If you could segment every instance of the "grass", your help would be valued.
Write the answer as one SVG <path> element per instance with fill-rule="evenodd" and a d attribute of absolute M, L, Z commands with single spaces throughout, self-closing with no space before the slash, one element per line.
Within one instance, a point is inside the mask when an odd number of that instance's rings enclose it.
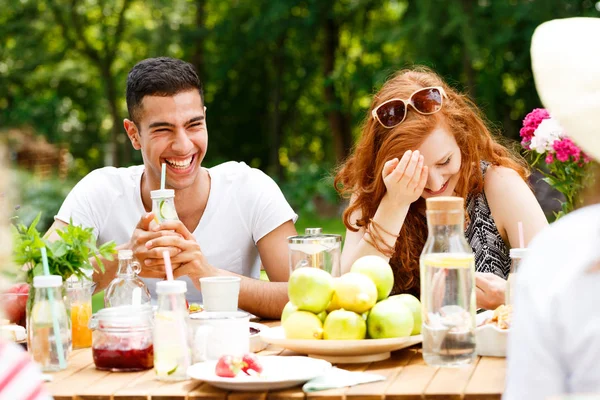
<path fill-rule="evenodd" d="M 322 228 L 323 233 L 328 234 L 338 234 L 344 236 L 346 229 L 342 221 L 341 217 L 331 218 L 325 218 L 310 214 L 302 214 L 296 223 L 296 228 L 299 235 L 303 235 L 306 228 Z M 103 308 L 104 308 L 104 290 L 92 296 L 92 309 L 94 313 Z M 261 271 L 261 275 L 260 279 L 269 281 L 265 271 Z"/>

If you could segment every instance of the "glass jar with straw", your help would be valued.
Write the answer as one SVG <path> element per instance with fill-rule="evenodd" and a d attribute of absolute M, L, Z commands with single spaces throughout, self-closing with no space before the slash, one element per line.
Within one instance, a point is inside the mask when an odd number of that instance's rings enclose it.
<path fill-rule="evenodd" d="M 162 163 L 161 182 L 161 189 L 151 191 L 152 207 L 152 211 L 154 214 L 156 222 L 160 223 L 164 221 L 178 220 L 178 216 L 176 210 L 174 200 L 175 194 L 174 190 L 165 188 L 166 180 L 166 164 Z"/>
<path fill-rule="evenodd" d="M 163 252 L 167 280 L 156 283 L 156 290 L 158 297 L 158 308 L 155 316 L 154 335 L 154 367 L 157 380 L 174 381 L 187 379 L 187 370 L 191 363 L 190 337 L 188 327 L 188 311 L 186 305 L 185 294 L 187 290 L 187 282 L 174 280 L 170 259 L 169 251 Z"/>
<path fill-rule="evenodd" d="M 62 277 L 57 275 L 50 275 L 45 247 L 41 247 L 44 276 L 34 276 L 33 284 L 35 293 L 34 297 L 29 329 L 30 341 L 30 351 L 35 362 L 39 364 L 43 371 L 57 371 L 66 369 L 67 365 L 66 360 L 71 348 L 71 330 L 69 324 L 67 312 L 62 295 Z"/>

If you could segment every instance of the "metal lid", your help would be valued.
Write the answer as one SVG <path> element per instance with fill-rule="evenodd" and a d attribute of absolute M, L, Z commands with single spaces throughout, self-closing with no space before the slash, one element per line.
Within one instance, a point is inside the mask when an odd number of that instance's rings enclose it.
<path fill-rule="evenodd" d="M 288 237 L 288 246 L 290 250 L 297 251 L 301 251 L 307 254 L 317 254 L 324 251 L 330 251 L 340 247 L 342 239 L 341 235 L 331 234 L 323 234 L 321 228 L 307 228 L 305 231 L 305 235 L 301 235 Z"/>
<path fill-rule="evenodd" d="M 129 328 L 136 326 L 141 327 L 152 324 L 153 314 L 152 306 L 147 304 L 143 305 L 128 305 L 104 308 L 93 314 L 87 326 L 91 329 L 97 329 L 101 323 L 109 325 L 101 326 L 112 329 Z"/>
<path fill-rule="evenodd" d="M 35 276 L 33 280 L 33 284 L 34 288 L 49 288 L 58 287 L 62 286 L 63 281 L 61 276 L 57 275 L 41 275 L 39 276 Z"/>
<path fill-rule="evenodd" d="M 179 294 L 187 292 L 187 285 L 185 281 L 175 280 L 168 280 L 164 281 L 160 281 L 156 283 L 156 294 Z"/>
<path fill-rule="evenodd" d="M 332 246 L 341 243 L 342 238 L 341 235 L 331 234 L 323 234 L 321 228 L 306 228 L 305 235 L 300 235 L 288 237 L 288 244 L 319 244 Z"/>
<path fill-rule="evenodd" d="M 163 190 L 158 189 L 160 190 L 155 190 L 151 191 L 151 199 L 156 199 L 173 198 L 175 195 L 175 191 L 172 189 L 161 189 Z"/>

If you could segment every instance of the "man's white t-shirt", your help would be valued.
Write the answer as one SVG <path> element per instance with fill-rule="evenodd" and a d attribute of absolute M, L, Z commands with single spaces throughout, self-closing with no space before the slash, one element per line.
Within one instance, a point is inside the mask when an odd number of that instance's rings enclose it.
<path fill-rule="evenodd" d="M 600 292 L 600 205 L 594 205 L 583 208 L 568 214 L 537 235 L 529 245 L 528 252 L 517 275 L 513 322 L 508 339 L 507 366 L 507 381 L 503 400 L 540 400 L 568 393 L 600 393 Z"/>
<path fill-rule="evenodd" d="M 208 262 L 215 267 L 256 279 L 260 277 L 260 260 L 256 243 L 267 234 L 289 220 L 296 221 L 297 216 L 274 181 L 260 170 L 251 168 L 244 163 L 227 162 L 206 170 L 211 178 L 211 187 L 205 211 L 193 234 Z M 95 170 L 82 179 L 72 190 L 63 203 L 55 219 L 68 223 L 72 218 L 73 224 L 93 228 L 98 245 L 114 240 L 117 245 L 129 242 L 132 234 L 141 217 L 146 213 L 141 198 L 141 181 L 144 165 L 125 168 L 107 167 Z M 194 302 L 201 301 L 201 295 L 187 276 L 181 279 L 187 282 L 187 299 Z M 159 280 L 143 278 L 153 298 L 156 298 L 155 283 Z M 280 267 L 287 268 L 287 264 Z"/>

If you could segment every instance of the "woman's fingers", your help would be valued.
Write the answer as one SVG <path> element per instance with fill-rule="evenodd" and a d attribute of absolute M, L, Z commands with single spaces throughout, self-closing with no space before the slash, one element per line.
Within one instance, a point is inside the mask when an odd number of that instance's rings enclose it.
<path fill-rule="evenodd" d="M 401 178 L 401 179 L 407 186 L 409 183 L 412 179 L 415 172 L 420 159 L 420 154 L 418 150 L 417 150 L 413 152 L 402 177 Z"/>
<path fill-rule="evenodd" d="M 414 172 L 411 179 L 408 184 L 409 187 L 413 188 L 413 189 L 417 187 L 422 173 L 424 161 L 423 155 L 419 155 L 417 163 Z"/>
<path fill-rule="evenodd" d="M 389 160 L 384 164 L 384 166 L 382 172 L 382 177 L 385 179 L 395 168 L 398 164 L 399 162 L 398 158 L 393 158 L 395 159 Z"/>
<path fill-rule="evenodd" d="M 406 168 L 410 161 L 413 153 L 411 150 L 407 150 L 404 154 L 399 162 L 395 168 L 389 176 L 390 176 L 392 182 L 398 182 L 402 177 L 406 169 Z"/>

